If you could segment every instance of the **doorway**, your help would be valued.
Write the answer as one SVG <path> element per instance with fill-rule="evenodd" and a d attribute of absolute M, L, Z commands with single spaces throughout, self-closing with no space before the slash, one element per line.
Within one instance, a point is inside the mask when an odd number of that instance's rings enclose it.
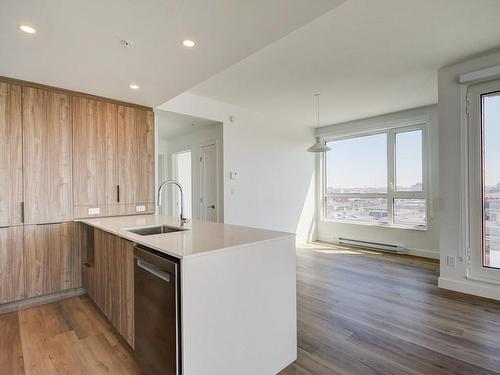
<path fill-rule="evenodd" d="M 191 219 L 223 222 L 223 167 L 222 162 L 223 136 L 222 123 L 214 121 L 166 111 L 156 110 L 157 127 L 158 175 L 158 185 L 168 179 L 177 180 L 182 185 L 184 193 L 184 216 Z M 180 194 L 178 190 L 169 185 L 165 190 L 165 204 L 159 209 L 160 213 L 172 216 L 178 216 L 180 211 Z"/>
<path fill-rule="evenodd" d="M 174 154 L 174 161 L 175 179 L 182 185 L 184 194 L 184 216 L 188 218 L 193 218 L 192 205 L 192 154 L 191 150 L 179 152 Z M 176 190 L 177 194 L 175 196 L 175 205 L 180 212 L 180 192 Z"/>

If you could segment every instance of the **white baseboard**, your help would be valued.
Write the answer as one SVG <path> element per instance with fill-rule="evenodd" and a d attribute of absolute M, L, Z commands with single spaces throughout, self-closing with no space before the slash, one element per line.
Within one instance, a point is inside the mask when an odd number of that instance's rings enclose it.
<path fill-rule="evenodd" d="M 440 256 L 439 251 L 420 249 L 411 249 L 411 248 L 406 250 L 406 254 L 421 257 L 435 259 L 439 260 Z"/>
<path fill-rule="evenodd" d="M 469 280 L 456 280 L 440 277 L 439 276 L 438 282 L 438 286 L 441 288 L 455 291 L 463 293 L 482 297 L 491 299 L 500 300 L 500 286 L 496 286 L 491 284 Z"/>

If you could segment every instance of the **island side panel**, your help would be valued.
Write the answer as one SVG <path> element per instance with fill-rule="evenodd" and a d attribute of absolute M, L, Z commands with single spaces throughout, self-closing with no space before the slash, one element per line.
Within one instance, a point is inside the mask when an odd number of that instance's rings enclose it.
<path fill-rule="evenodd" d="M 182 259 L 182 323 L 183 375 L 204 375 L 208 374 L 229 375 L 271 375 L 277 373 L 297 358 L 296 289 L 296 261 L 294 236 L 290 236 L 215 253 Z"/>

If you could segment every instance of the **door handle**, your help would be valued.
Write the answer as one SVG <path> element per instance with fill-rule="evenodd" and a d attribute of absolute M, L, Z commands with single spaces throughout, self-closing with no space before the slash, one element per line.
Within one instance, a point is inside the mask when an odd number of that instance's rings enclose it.
<path fill-rule="evenodd" d="M 151 264 L 143 260 L 139 259 L 137 259 L 137 266 L 150 273 L 167 282 L 170 282 L 170 274 L 169 274 L 158 269 L 158 268 Z"/>
<path fill-rule="evenodd" d="M 215 209 L 216 206 L 214 205 L 207 205 L 208 208 Z"/>

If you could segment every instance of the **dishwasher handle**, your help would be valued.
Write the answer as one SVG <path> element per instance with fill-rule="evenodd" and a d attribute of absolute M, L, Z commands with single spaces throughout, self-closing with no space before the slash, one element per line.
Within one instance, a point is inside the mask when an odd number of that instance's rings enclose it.
<path fill-rule="evenodd" d="M 155 266 L 141 259 L 136 259 L 137 266 L 150 273 L 154 275 L 168 283 L 171 281 L 171 276 L 169 273 L 161 271 Z"/>

